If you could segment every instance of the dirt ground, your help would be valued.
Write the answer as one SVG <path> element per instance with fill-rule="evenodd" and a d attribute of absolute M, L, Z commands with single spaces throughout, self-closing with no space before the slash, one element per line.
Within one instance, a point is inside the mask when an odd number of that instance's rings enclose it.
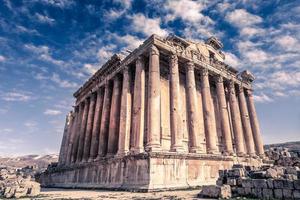
<path fill-rule="evenodd" d="M 122 191 L 118 191 L 96 190 L 86 190 L 64 189 L 57 189 L 43 188 L 40 195 L 36 198 L 33 198 L 38 200 L 45 199 L 57 200 L 64 199 L 82 199 L 86 200 L 103 199 L 109 199 L 124 200 L 128 199 L 139 200 L 160 200 L 158 199 L 167 200 L 191 200 L 195 199 L 200 200 L 196 197 L 199 192 L 199 189 L 197 190 L 170 191 L 159 192 L 143 193 L 137 193 Z"/>

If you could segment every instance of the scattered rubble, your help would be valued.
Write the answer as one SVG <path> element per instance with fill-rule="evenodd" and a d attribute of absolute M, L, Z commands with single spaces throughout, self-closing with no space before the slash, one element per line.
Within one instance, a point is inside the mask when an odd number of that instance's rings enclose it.
<path fill-rule="evenodd" d="M 217 185 L 209 186 L 204 186 L 200 193 L 199 192 L 199 197 L 221 198 L 242 197 L 246 197 L 264 199 L 300 199 L 300 171 L 299 167 L 268 166 L 264 166 L 257 168 L 246 166 L 239 165 L 235 165 L 229 170 L 219 170 L 219 177 L 217 181 Z"/>
<path fill-rule="evenodd" d="M 22 171 L 22 170 L 17 171 L 13 169 L 7 167 L 4 167 L 0 168 L 0 197 L 3 198 L 11 198 L 30 197 L 37 196 L 40 192 L 40 184 L 32 180 L 31 176 L 29 175 L 25 175 Z"/>

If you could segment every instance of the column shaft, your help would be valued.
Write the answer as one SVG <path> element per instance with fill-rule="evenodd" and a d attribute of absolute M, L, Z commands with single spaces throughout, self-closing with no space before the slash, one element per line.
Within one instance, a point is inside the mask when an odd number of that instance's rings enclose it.
<path fill-rule="evenodd" d="M 65 155 L 64 151 L 65 151 L 67 140 L 68 128 L 69 130 L 68 126 L 69 128 L 69 122 L 70 116 L 69 118 L 70 112 L 66 117 L 64 129 L 61 145 L 60 150 L 59 156 L 58 165 L 62 165 L 65 159 L 64 157 Z"/>
<path fill-rule="evenodd" d="M 225 94 L 224 86 L 223 81 L 223 77 L 219 75 L 217 78 L 216 84 L 218 100 L 219 107 L 220 111 L 221 123 L 221 127 L 224 140 L 225 150 L 225 154 L 233 155 L 233 149 L 231 132 L 230 127 L 229 116 L 226 99 Z"/>
<path fill-rule="evenodd" d="M 63 154 L 64 156 L 63 163 L 61 164 L 67 164 L 68 154 L 68 150 L 71 137 L 72 131 L 73 131 L 74 119 L 74 113 L 75 112 L 71 111 L 68 116 L 68 127 L 65 145 Z"/>
<path fill-rule="evenodd" d="M 245 142 L 247 151 L 248 154 L 252 156 L 255 155 L 255 146 L 254 144 L 252 132 L 250 123 L 248 110 L 244 92 L 244 89 L 241 85 L 239 88 L 239 100 L 241 116 L 244 133 Z"/>
<path fill-rule="evenodd" d="M 109 82 L 107 82 L 105 86 L 104 100 L 103 105 L 101 121 L 100 128 L 99 145 L 97 158 L 96 159 L 98 160 L 105 155 L 107 151 L 108 139 L 109 124 L 110 114 L 111 99 L 112 91 Z"/>
<path fill-rule="evenodd" d="M 113 91 L 111 105 L 110 115 L 109 132 L 108 145 L 108 149 L 107 154 L 109 155 L 113 155 L 117 153 L 118 147 L 119 131 L 120 113 L 121 93 L 121 82 L 119 77 L 117 75 L 114 79 L 113 84 Z"/>
<path fill-rule="evenodd" d="M 188 116 L 189 144 L 189 152 L 194 153 L 199 153 L 204 151 L 201 147 L 200 142 L 202 141 L 198 132 L 200 129 L 199 118 L 199 114 L 197 108 L 197 97 L 195 80 L 194 63 L 190 62 L 189 61 L 186 65 L 186 80 L 187 100 L 188 112 Z"/>
<path fill-rule="evenodd" d="M 132 125 L 132 137 L 133 135 L 132 142 L 133 144 L 130 150 L 134 153 L 139 153 L 144 151 L 144 143 L 143 145 L 144 137 L 144 129 L 145 97 L 145 62 L 143 58 L 142 57 L 138 57 L 136 61 L 135 76 L 134 84 L 133 101 Z"/>
<path fill-rule="evenodd" d="M 213 104 L 210 90 L 209 75 L 208 70 L 206 69 L 202 69 L 201 76 L 202 95 L 203 101 L 204 119 L 206 130 L 206 135 L 207 149 L 207 153 L 216 153 L 217 151 L 217 144 L 216 140 L 217 138 L 217 134 L 213 109 Z"/>
<path fill-rule="evenodd" d="M 149 89 L 148 92 L 148 110 L 147 114 L 148 114 L 147 120 L 148 120 L 147 126 L 148 130 L 147 139 L 147 150 L 150 151 L 159 151 L 161 150 L 160 137 L 160 121 L 161 123 L 160 114 L 160 81 L 160 77 L 159 54 L 159 50 L 153 44 L 150 49 L 149 62 L 149 80 L 148 85 Z"/>
<path fill-rule="evenodd" d="M 243 138 L 243 133 L 241 121 L 240 113 L 236 96 L 235 87 L 235 85 L 233 81 L 231 81 L 229 85 L 229 98 L 231 110 L 232 124 L 235 140 L 235 146 L 237 155 L 241 156 L 244 155 L 245 152 Z"/>
<path fill-rule="evenodd" d="M 247 94 L 248 104 L 249 114 L 253 135 L 255 145 L 257 154 L 262 157 L 264 156 L 264 152 L 262 136 L 261 136 L 259 124 L 257 115 L 254 103 L 253 95 L 252 94 L 252 90 L 246 90 Z"/>
<path fill-rule="evenodd" d="M 95 111 L 95 115 L 93 123 L 92 137 L 91 144 L 90 154 L 89 161 L 93 161 L 97 156 L 99 144 L 100 126 L 102 113 L 103 103 L 103 88 L 102 90 L 101 88 L 97 90 L 97 97 Z"/>
<path fill-rule="evenodd" d="M 170 114 L 171 120 L 170 118 L 171 132 L 171 151 L 183 151 L 183 135 L 181 127 L 181 122 L 182 124 L 180 113 L 181 115 L 180 108 L 181 102 L 180 91 L 179 74 L 178 59 L 177 55 L 173 54 L 170 57 L 169 63 L 170 73 Z"/>
<path fill-rule="evenodd" d="M 89 158 L 89 156 L 91 145 L 91 141 L 92 135 L 93 125 L 95 110 L 95 104 L 96 98 L 95 94 L 91 94 L 90 99 L 89 109 L 88 114 L 87 126 L 86 131 L 84 144 L 83 161 L 83 162 L 87 162 Z"/>
<path fill-rule="evenodd" d="M 79 142 L 78 143 L 78 148 L 76 162 L 80 162 L 82 161 L 84 145 L 85 135 L 86 133 L 87 123 L 89 108 L 89 100 L 87 99 L 85 99 L 84 105 L 84 109 L 82 119 L 80 130 Z"/>
<path fill-rule="evenodd" d="M 125 155 L 129 152 L 130 134 L 131 114 L 131 93 L 130 89 L 131 83 L 131 79 L 128 70 L 128 68 L 125 68 L 123 72 L 123 76 L 122 93 L 121 99 L 120 118 L 119 139 L 118 148 L 118 152 L 117 154 L 121 156 Z"/>
<path fill-rule="evenodd" d="M 76 132 L 76 127 L 79 115 L 79 110 L 78 106 L 74 108 L 73 119 L 73 121 L 71 129 L 70 137 L 67 150 L 67 154 L 66 165 L 69 165 L 71 163 L 72 159 L 72 149 L 74 145 L 75 141 L 74 143 Z"/>
<path fill-rule="evenodd" d="M 78 148 L 79 142 L 80 130 L 82 118 L 84 108 L 84 104 L 85 103 L 81 102 L 78 107 L 79 107 L 78 116 L 76 122 L 75 130 L 74 135 L 74 143 L 72 148 L 72 152 L 71 161 L 72 163 L 76 162 Z"/>

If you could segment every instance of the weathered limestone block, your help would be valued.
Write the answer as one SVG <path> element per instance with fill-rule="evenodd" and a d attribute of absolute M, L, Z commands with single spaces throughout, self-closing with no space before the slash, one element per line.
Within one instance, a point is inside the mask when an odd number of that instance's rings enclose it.
<path fill-rule="evenodd" d="M 293 195 L 293 190 L 289 189 L 283 189 L 283 198 L 286 199 L 292 199 Z"/>
<path fill-rule="evenodd" d="M 246 196 L 250 196 L 252 193 L 252 189 L 249 187 L 244 187 L 244 192 Z"/>
<path fill-rule="evenodd" d="M 266 177 L 269 178 L 277 178 L 278 176 L 278 174 L 276 170 L 272 168 L 268 168 L 270 169 L 267 169 L 266 173 Z"/>
<path fill-rule="evenodd" d="M 237 184 L 237 182 L 235 178 L 227 178 L 227 184 L 231 186 L 236 186 Z"/>
<path fill-rule="evenodd" d="M 300 190 L 295 190 L 294 189 L 293 194 L 294 199 L 300 199 Z"/>
<path fill-rule="evenodd" d="M 274 191 L 274 198 L 277 199 L 282 199 L 283 197 L 283 193 L 282 189 L 276 189 L 272 190 Z"/>
<path fill-rule="evenodd" d="M 246 188 L 238 187 L 236 191 L 237 191 L 238 196 L 246 196 L 245 189 Z M 250 191 L 251 191 L 251 190 L 250 189 Z"/>
<path fill-rule="evenodd" d="M 283 188 L 286 189 L 294 189 L 294 185 L 292 180 L 283 180 Z"/>
<path fill-rule="evenodd" d="M 252 180 L 254 188 L 268 188 L 267 183 L 268 182 L 264 179 L 254 179 Z"/>
<path fill-rule="evenodd" d="M 272 189 L 268 189 L 264 188 L 262 192 L 264 200 L 265 199 L 273 199 L 274 194 L 273 196 L 273 190 Z"/>
<path fill-rule="evenodd" d="M 267 182 L 268 188 L 273 189 L 274 185 L 273 183 L 273 179 L 267 179 Z"/>
<path fill-rule="evenodd" d="M 203 186 L 202 190 L 201 191 L 198 195 L 198 197 L 218 198 L 230 198 L 231 196 L 231 187 L 229 185 L 225 185 L 221 186 L 209 185 L 211 186 Z"/>
<path fill-rule="evenodd" d="M 294 180 L 294 188 L 300 190 L 300 179 L 298 180 Z"/>
<path fill-rule="evenodd" d="M 253 183 L 251 179 L 243 179 L 242 182 L 242 187 L 247 188 L 252 188 L 253 187 Z"/>
<path fill-rule="evenodd" d="M 251 193 L 252 196 L 258 198 L 262 198 L 263 197 L 262 193 L 262 189 L 260 188 L 252 188 Z"/>
<path fill-rule="evenodd" d="M 281 180 L 277 179 L 279 180 L 274 180 L 273 182 L 274 188 L 278 189 L 282 189 L 283 187 L 283 180 Z"/>

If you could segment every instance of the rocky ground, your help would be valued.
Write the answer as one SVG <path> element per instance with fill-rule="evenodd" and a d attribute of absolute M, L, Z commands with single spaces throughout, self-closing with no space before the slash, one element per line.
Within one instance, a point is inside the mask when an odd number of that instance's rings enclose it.
<path fill-rule="evenodd" d="M 62 189 L 56 189 L 44 188 L 36 199 L 40 200 L 43 199 L 49 199 L 53 200 L 64 199 L 83 199 L 88 200 L 101 199 L 105 200 L 105 199 L 128 200 L 126 199 L 141 200 L 161 200 L 159 199 L 166 200 L 191 200 L 195 199 L 200 200 L 197 196 L 199 189 L 195 190 L 170 191 L 161 192 L 141 193 L 137 193 L 122 191 L 118 191 L 96 190 L 84 190 Z"/>

